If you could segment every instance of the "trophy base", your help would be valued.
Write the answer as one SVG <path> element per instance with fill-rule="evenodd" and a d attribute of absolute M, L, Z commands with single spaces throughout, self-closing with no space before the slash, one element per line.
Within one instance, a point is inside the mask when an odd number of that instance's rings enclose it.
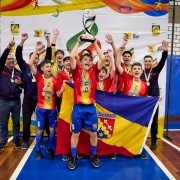
<path fill-rule="evenodd" d="M 93 43 L 95 40 L 95 38 L 91 35 L 85 34 L 81 36 L 80 37 L 81 41 L 88 42 L 89 42 Z"/>

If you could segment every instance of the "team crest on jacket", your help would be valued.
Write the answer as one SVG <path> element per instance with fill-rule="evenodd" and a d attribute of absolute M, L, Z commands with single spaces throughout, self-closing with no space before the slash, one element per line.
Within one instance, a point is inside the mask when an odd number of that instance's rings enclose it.
<path fill-rule="evenodd" d="M 98 130 L 97 132 L 98 138 L 108 138 L 108 139 L 112 137 L 114 128 L 115 119 L 116 115 L 114 114 L 107 114 L 99 112 L 97 113 L 98 117 Z"/>

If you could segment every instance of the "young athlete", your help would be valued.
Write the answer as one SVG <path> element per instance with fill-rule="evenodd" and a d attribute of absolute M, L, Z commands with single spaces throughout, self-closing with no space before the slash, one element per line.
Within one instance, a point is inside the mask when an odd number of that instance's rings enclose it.
<path fill-rule="evenodd" d="M 71 81 L 72 82 L 73 81 L 72 76 L 71 67 L 70 56 L 68 56 L 64 58 L 63 61 L 64 65 L 64 69 L 58 73 L 58 81 L 60 81 L 60 88 L 62 85 L 64 80 L 65 81 Z"/>
<path fill-rule="evenodd" d="M 114 42 L 113 38 L 110 34 L 106 34 L 106 42 L 111 45 L 111 46 L 113 50 L 113 52 L 111 50 L 107 50 L 107 52 L 104 52 L 105 58 L 104 66 L 107 68 L 108 72 L 108 74 L 110 74 L 112 70 L 112 64 L 110 56 L 111 58 L 113 53 L 114 58 L 115 60 L 117 57 L 117 52 Z M 116 74 L 117 73 L 113 72 L 113 76 L 111 78 L 111 85 L 109 89 L 109 92 L 111 92 L 115 93 L 116 91 Z"/>
<path fill-rule="evenodd" d="M 27 149 L 28 147 L 28 143 L 30 136 L 30 131 L 31 117 L 36 106 L 37 102 L 37 89 L 36 80 L 29 66 L 23 58 L 22 52 L 23 50 L 23 46 L 25 42 L 28 38 L 28 34 L 27 33 L 23 33 L 22 35 L 20 44 L 17 46 L 16 51 L 16 59 L 19 66 L 22 72 L 22 78 L 24 89 L 24 95 L 22 107 L 23 121 L 23 143 L 21 147 L 23 149 Z M 38 65 L 39 59 L 39 54 L 36 54 L 36 55 L 33 61 L 33 64 L 37 70 L 38 71 L 41 73 L 40 65 Z M 49 37 L 46 37 L 47 43 L 48 48 L 47 46 L 46 52 L 50 51 L 51 53 Z M 30 59 L 33 53 L 34 52 L 30 53 L 29 57 Z"/>
<path fill-rule="evenodd" d="M 133 63 L 132 66 L 132 75 L 129 74 L 122 68 L 121 63 L 121 57 L 122 51 L 124 48 L 125 47 L 120 47 L 118 50 L 118 55 L 116 63 L 117 70 L 118 70 L 123 80 L 124 84 L 123 95 L 132 96 L 147 96 L 147 86 L 145 82 L 141 81 L 140 77 L 143 71 L 142 69 L 142 65 L 138 62 Z M 143 159 L 147 159 L 147 156 L 142 153 L 138 155 L 138 156 Z"/>
<path fill-rule="evenodd" d="M 164 66 L 166 60 L 168 55 L 168 45 L 166 41 L 162 41 L 162 44 L 161 49 L 163 50 L 161 59 L 157 66 L 156 67 L 152 67 L 153 61 L 152 62 L 153 58 L 152 57 L 148 55 L 144 57 L 144 66 L 145 68 L 141 76 L 141 80 L 145 82 L 146 82 L 148 89 L 148 95 L 151 96 L 160 96 L 158 81 L 159 75 Z M 158 115 L 159 107 L 158 107 L 155 113 L 151 127 L 151 145 L 150 149 L 152 150 L 156 150 L 157 146 L 156 145 L 158 129 Z"/>
<path fill-rule="evenodd" d="M 74 84 L 74 104 L 72 114 L 72 125 L 71 148 L 71 156 L 70 160 L 68 164 L 69 169 L 75 169 L 76 165 L 76 154 L 78 141 L 80 132 L 82 128 L 89 130 L 90 136 L 91 147 L 92 161 L 94 167 L 98 167 L 100 166 L 100 162 L 96 154 L 97 144 L 97 134 L 98 120 L 95 105 L 94 107 L 95 100 L 94 96 L 97 85 L 98 75 L 100 70 L 101 70 L 104 59 L 104 56 L 97 44 L 97 38 L 94 43 L 93 43 L 98 54 L 100 58 L 96 65 L 92 65 L 92 63 L 93 59 L 91 55 L 87 54 L 82 55 L 80 58 L 80 65 L 77 63 L 75 57 L 77 53 L 78 48 L 81 42 L 80 38 L 78 38 L 78 40 L 76 44 L 71 52 L 70 57 L 71 63 L 72 73 Z"/>
<path fill-rule="evenodd" d="M 64 65 L 64 69 L 58 73 L 58 79 L 60 87 L 63 87 L 63 83 L 66 81 L 72 82 L 73 81 L 72 79 L 71 64 L 70 60 L 70 56 L 68 56 L 64 58 L 63 61 Z M 62 159 L 64 161 L 68 161 L 69 159 L 68 155 L 67 154 L 63 154 Z"/>
<path fill-rule="evenodd" d="M 115 70 L 114 59 L 112 56 L 112 52 L 109 52 L 108 55 L 109 60 L 110 58 L 111 66 L 111 70 L 108 74 L 108 71 L 106 67 L 104 65 L 102 68 L 99 74 L 98 79 L 97 89 L 102 91 L 109 92 L 109 91 L 111 92 L 110 90 L 112 82 L 114 75 Z"/>
<path fill-rule="evenodd" d="M 57 84 L 57 79 L 53 76 L 51 74 L 51 62 L 48 60 L 43 60 L 40 65 L 43 72 L 43 74 L 40 74 L 35 67 L 33 63 L 35 57 L 38 51 L 42 46 L 42 42 L 37 42 L 36 44 L 36 48 L 29 61 L 29 66 L 34 75 L 35 76 L 38 89 L 37 108 L 36 108 L 37 128 L 38 128 L 36 136 L 36 160 L 41 160 L 42 156 L 41 157 L 40 144 L 42 139 L 42 135 L 44 127 L 44 123 L 45 119 L 48 119 L 50 133 L 49 134 L 49 141 L 47 149 L 48 155 L 49 153 L 49 158 L 53 158 L 54 157 L 54 153 L 52 149 L 52 145 L 54 140 L 54 131 L 55 121 L 57 118 L 57 113 L 55 99 L 55 95 L 56 93 L 58 97 L 62 94 L 63 90 L 63 88 L 59 91 L 60 87 L 58 83 Z"/>

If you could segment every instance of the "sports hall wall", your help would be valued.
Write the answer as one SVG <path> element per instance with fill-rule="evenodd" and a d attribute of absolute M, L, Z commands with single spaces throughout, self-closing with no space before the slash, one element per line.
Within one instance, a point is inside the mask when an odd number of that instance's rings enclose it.
<path fill-rule="evenodd" d="M 126 37 L 129 41 L 126 50 L 130 50 L 133 54 L 132 63 L 137 62 L 143 62 L 143 57 L 150 54 L 153 58 L 153 65 L 156 66 L 161 57 L 162 52 L 160 48 L 162 40 L 167 40 L 168 14 L 168 8 L 169 0 L 107 0 L 23 0 L 19 1 L 13 0 L 7 0 L 5 1 L 1 1 L 1 54 L 13 36 L 15 37 L 16 46 L 11 50 L 14 54 L 17 46 L 21 39 L 21 33 L 28 33 L 29 39 L 24 43 L 23 54 L 24 60 L 28 61 L 28 56 L 30 52 L 34 51 L 36 41 L 43 41 L 44 45 L 40 52 L 40 59 L 42 60 L 45 55 L 46 42 L 43 36 L 45 31 L 51 33 L 51 40 L 53 36 L 53 29 L 57 28 L 60 32 L 57 41 L 57 49 L 61 49 L 65 51 L 65 55 L 68 56 L 70 51 L 76 42 L 79 35 L 83 33 L 83 25 L 82 20 L 84 9 L 91 9 L 95 12 L 96 16 L 95 22 L 90 32 L 99 39 L 103 52 L 111 48 L 109 44 L 106 43 L 105 38 L 105 34 L 110 34 L 113 36 L 116 46 L 121 45 L 123 38 Z M 162 137 L 163 132 L 165 109 L 166 70 L 164 66 L 159 78 L 160 92 L 163 99 L 160 103 L 159 124 L 159 132 L 158 137 Z M 34 113 L 32 120 L 31 132 L 34 134 L 36 131 L 36 118 Z M 81 50 L 89 46 L 91 43 L 82 43 L 79 49 Z M 10 116 L 9 127 L 9 133 L 12 132 L 12 122 Z M 22 130 L 22 117 L 20 117 L 21 123 L 21 132 Z M 23 99 L 23 94 L 21 96 Z"/>

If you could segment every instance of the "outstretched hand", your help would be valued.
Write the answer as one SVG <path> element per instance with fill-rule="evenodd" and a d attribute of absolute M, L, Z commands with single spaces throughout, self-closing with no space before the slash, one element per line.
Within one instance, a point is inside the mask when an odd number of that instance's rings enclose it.
<path fill-rule="evenodd" d="M 36 49 L 39 50 L 42 46 L 43 45 L 42 42 L 41 43 L 40 41 L 36 43 Z"/>
<path fill-rule="evenodd" d="M 58 29 L 54 29 L 53 32 L 53 33 L 55 36 L 59 35 L 59 30 Z"/>
<path fill-rule="evenodd" d="M 163 39 L 161 49 L 164 51 L 168 51 L 168 43 L 164 40 Z"/>
<path fill-rule="evenodd" d="M 50 40 L 50 35 L 49 34 L 45 34 L 44 36 L 47 41 Z"/>
<path fill-rule="evenodd" d="M 27 33 L 23 33 L 21 39 L 25 41 L 26 40 L 28 39 L 28 34 Z"/>
<path fill-rule="evenodd" d="M 114 43 L 114 41 L 111 35 L 112 34 L 106 34 L 105 38 L 106 36 L 106 42 L 110 44 Z"/>
<path fill-rule="evenodd" d="M 126 46 L 128 42 L 128 39 L 124 38 L 123 37 L 123 41 L 122 46 Z"/>
<path fill-rule="evenodd" d="M 15 45 L 14 38 L 13 36 L 13 39 L 9 42 L 8 47 L 10 49 Z"/>

